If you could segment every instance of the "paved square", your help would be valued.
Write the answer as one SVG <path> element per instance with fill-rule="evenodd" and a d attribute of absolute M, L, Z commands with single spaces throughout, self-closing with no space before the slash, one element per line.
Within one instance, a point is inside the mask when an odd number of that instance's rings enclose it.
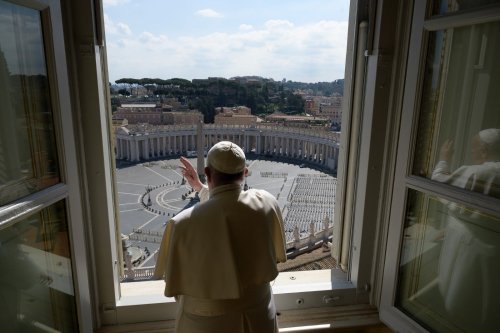
<path fill-rule="evenodd" d="M 129 238 L 128 243 L 136 267 L 153 267 L 155 263 L 153 254 L 157 251 L 167 221 L 182 210 L 198 202 L 195 194 L 187 183 L 183 183 L 179 159 L 174 158 L 162 160 L 146 162 L 128 166 L 119 166 L 116 172 L 120 217 L 120 232 Z M 295 226 L 301 239 L 309 236 L 312 227 L 316 232 L 324 228 L 326 218 L 330 228 L 332 224 L 336 183 L 336 178 L 317 170 L 301 165 L 292 164 L 280 159 L 257 159 L 247 159 L 249 174 L 246 180 L 248 187 L 267 190 L 276 197 L 283 212 L 284 225 L 287 242 L 293 241 Z M 191 163 L 195 164 L 197 159 L 191 158 Z"/>

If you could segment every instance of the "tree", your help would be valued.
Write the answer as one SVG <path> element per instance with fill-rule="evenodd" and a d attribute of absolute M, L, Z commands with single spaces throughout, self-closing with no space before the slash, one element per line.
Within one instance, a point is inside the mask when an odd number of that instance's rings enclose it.
<path fill-rule="evenodd" d="M 126 89 L 120 89 L 119 88 L 118 93 L 124 96 L 129 96 L 132 94 Z"/>

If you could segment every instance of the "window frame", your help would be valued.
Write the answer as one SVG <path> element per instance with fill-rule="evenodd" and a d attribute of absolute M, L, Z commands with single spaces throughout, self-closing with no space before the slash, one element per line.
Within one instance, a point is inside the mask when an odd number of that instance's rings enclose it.
<path fill-rule="evenodd" d="M 400 134 L 398 140 L 398 147 L 395 178 L 393 189 L 393 200 L 390 208 L 389 229 L 385 262 L 383 272 L 383 280 L 380 307 L 380 318 L 397 331 L 428 332 L 425 328 L 395 306 L 397 283 L 406 209 L 406 202 L 409 189 L 415 190 L 423 194 L 435 195 L 439 197 L 467 205 L 473 208 L 500 216 L 499 200 L 479 193 L 472 192 L 428 179 L 412 175 L 413 160 L 418 123 L 426 57 L 428 36 L 430 32 L 444 29 L 483 23 L 500 20 L 500 4 L 485 8 L 475 8 L 438 16 L 429 17 L 428 2 L 415 1 L 414 7 L 408 64 L 416 64 L 407 68 L 403 99 Z"/>
<path fill-rule="evenodd" d="M 331 270 L 300 272 L 292 272 L 280 273 L 278 278 L 272 284 L 277 310 L 282 312 L 287 310 L 328 307 L 334 303 L 341 305 L 368 304 L 368 298 L 359 296 L 366 293 L 365 289 L 358 291 L 354 283 L 347 279 L 348 273 L 339 269 Z M 155 302 L 156 297 L 144 298 L 137 303 L 125 293 L 122 297 L 118 298 L 116 305 L 117 316 L 128 323 L 135 323 L 134 315 L 129 312 L 130 306 L 134 306 L 134 311 L 140 316 L 146 315 L 140 309 L 142 301 Z M 165 299 L 162 305 L 161 317 L 155 320 L 175 319 L 177 305 L 172 298 Z M 355 41 L 348 46 L 346 66 L 346 76 L 354 72 L 354 62 L 353 55 L 357 51 L 354 49 Z M 351 1 L 349 22 L 357 19 L 357 2 Z M 350 24 L 349 35 L 353 40 L 358 33 L 357 24 Z M 127 285 L 136 284 L 137 288 L 142 288 L 147 284 L 154 286 L 155 282 L 126 282 Z M 349 87 L 344 90 L 348 93 L 346 99 L 354 98 L 351 93 L 353 86 L 348 81 Z M 163 287 L 158 289 L 158 284 L 155 291 L 163 295 Z M 350 121 L 349 112 L 344 111 L 343 115 Z M 335 219 L 343 219 L 340 213 Z M 336 203 L 335 212 L 339 204 Z M 122 312 L 128 314 L 122 316 Z"/>
<path fill-rule="evenodd" d="M 88 303 L 91 293 L 88 275 L 87 248 L 83 220 L 81 179 L 75 151 L 76 147 L 75 135 L 71 102 L 69 95 L 69 84 L 67 68 L 65 41 L 63 33 L 63 17 L 59 0 L 9 0 L 12 4 L 33 9 L 40 12 L 41 23 L 49 90 L 60 176 L 60 181 L 56 184 L 21 198 L 0 207 L 0 229 L 8 228 L 14 225 L 19 221 L 35 214 L 57 202 L 64 201 L 68 231 L 75 302 L 79 328 L 82 332 L 91 331 L 93 326 L 92 313 Z"/>

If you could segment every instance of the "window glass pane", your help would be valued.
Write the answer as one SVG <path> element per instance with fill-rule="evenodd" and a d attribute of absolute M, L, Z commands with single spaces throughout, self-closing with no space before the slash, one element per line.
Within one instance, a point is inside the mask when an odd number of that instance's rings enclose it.
<path fill-rule="evenodd" d="M 416 320 L 424 323 L 431 331 L 448 332 L 497 332 L 500 309 L 500 284 L 500 217 L 489 215 L 462 205 L 410 190 L 406 215 L 396 301 L 396 305 Z"/>
<path fill-rule="evenodd" d="M 435 15 L 441 15 L 462 10 L 477 8 L 487 5 L 499 3 L 500 1 L 496 0 L 439 0 L 435 0 L 432 5 L 432 13 Z"/>
<path fill-rule="evenodd" d="M 59 182 L 59 171 L 54 133 L 54 129 L 47 74 L 40 13 L 35 10 L 0 1 L 0 88 L 1 111 L 0 119 L 0 205 L 4 204 Z"/>
<path fill-rule="evenodd" d="M 76 311 L 69 245 L 68 225 L 66 218 L 65 204 L 61 201 L 43 210 L 39 213 L 25 219 L 10 227 L 0 230 L 0 320 L 3 332 L 77 332 Z"/>
<path fill-rule="evenodd" d="M 500 22 L 484 24 L 445 30 L 430 33 L 421 103 L 421 109 L 413 170 L 413 174 L 429 178 L 473 191 L 487 194 L 500 199 L 500 67 L 497 62 L 500 57 Z"/>

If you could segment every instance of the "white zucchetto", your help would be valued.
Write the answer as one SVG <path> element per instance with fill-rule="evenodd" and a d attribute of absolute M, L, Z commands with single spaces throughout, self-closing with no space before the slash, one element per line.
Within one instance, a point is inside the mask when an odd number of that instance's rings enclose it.
<path fill-rule="evenodd" d="M 236 174 L 241 172 L 245 170 L 246 162 L 245 155 L 242 149 L 237 145 L 229 141 L 221 141 L 214 145 L 209 151 L 207 155 L 207 164 L 216 170 L 222 173 L 229 174 Z"/>

